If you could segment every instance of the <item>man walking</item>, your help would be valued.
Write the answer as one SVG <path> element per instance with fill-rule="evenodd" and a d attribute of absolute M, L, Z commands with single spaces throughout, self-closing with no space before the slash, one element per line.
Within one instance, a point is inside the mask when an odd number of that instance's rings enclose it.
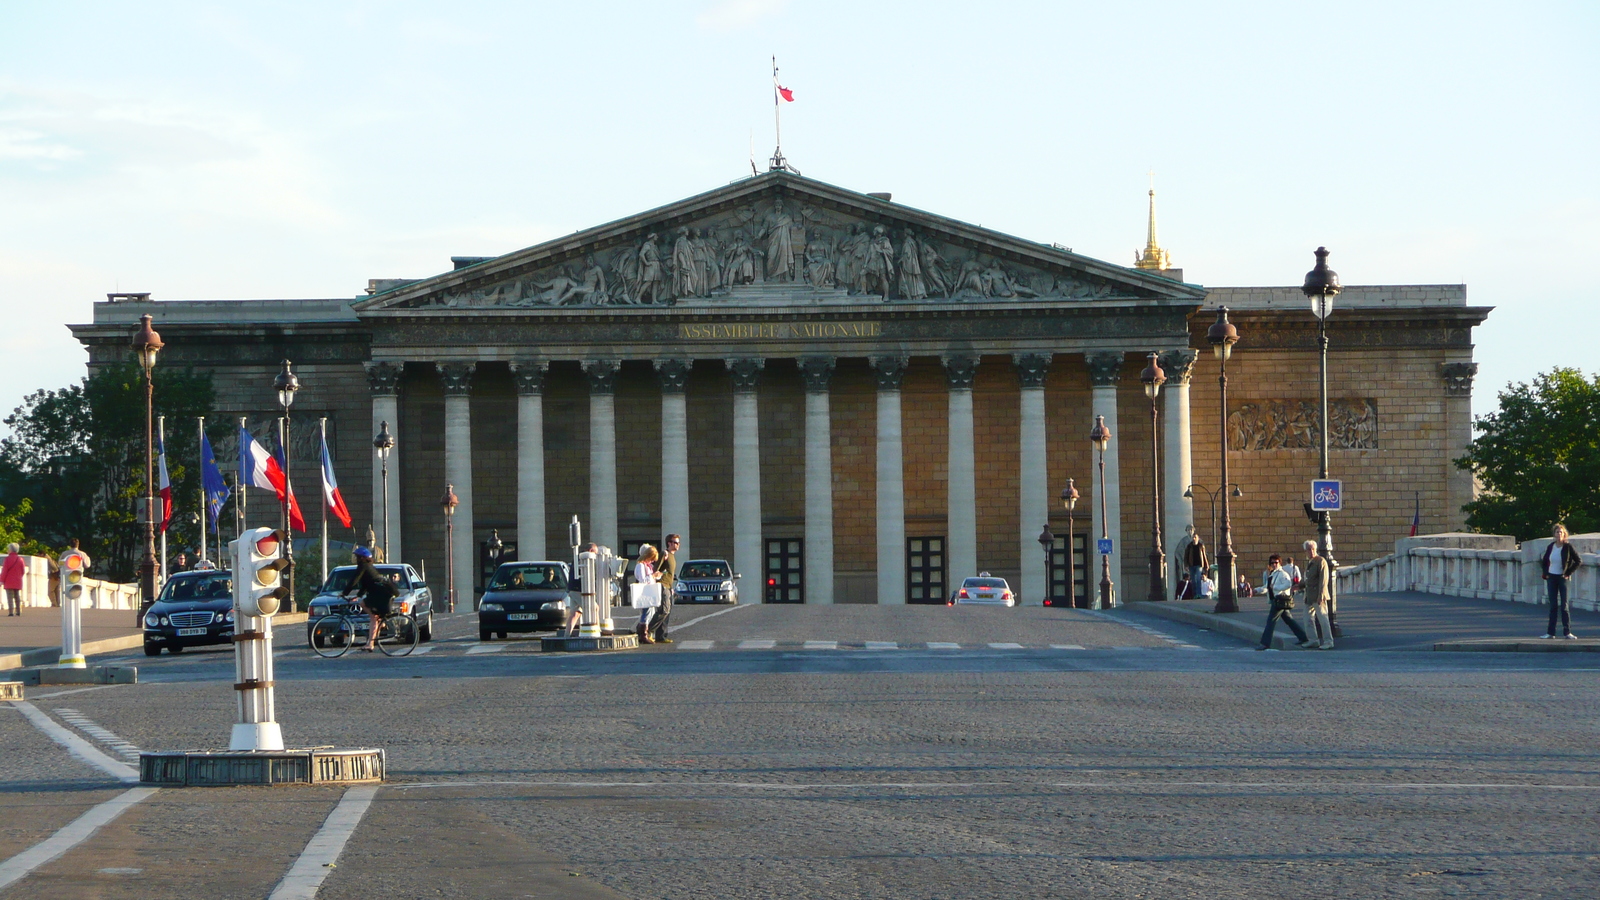
<path fill-rule="evenodd" d="M 661 593 L 661 602 L 652 619 L 648 633 L 655 643 L 673 643 L 668 634 L 668 627 L 675 590 L 677 567 L 675 554 L 681 543 L 679 534 L 667 534 L 663 541 L 660 557 L 657 561 L 656 566 Z"/>
<path fill-rule="evenodd" d="M 1308 631 L 1317 634 L 1320 649 L 1329 650 L 1334 648 L 1333 635 L 1327 608 L 1327 602 L 1331 595 L 1331 568 L 1326 558 L 1318 554 L 1317 543 L 1307 540 L 1303 545 L 1307 555 L 1307 563 L 1302 584 L 1307 607 Z"/>
<path fill-rule="evenodd" d="M 1575 639 L 1570 626 L 1570 603 L 1568 595 L 1568 581 L 1581 565 L 1581 557 L 1568 541 L 1568 532 L 1564 525 L 1556 524 L 1552 531 L 1553 541 L 1546 549 L 1541 558 L 1541 573 L 1544 579 L 1550 608 L 1547 632 L 1542 638 L 1548 639 L 1556 637 L 1557 618 L 1559 613 L 1564 638 Z"/>
<path fill-rule="evenodd" d="M 1191 594 L 1198 590 L 1204 570 L 1209 566 L 1209 560 L 1206 548 L 1202 540 L 1192 524 L 1186 526 L 1188 541 L 1184 549 L 1184 563 L 1188 570 L 1188 583 Z"/>
<path fill-rule="evenodd" d="M 1273 554 L 1269 559 L 1269 567 L 1263 574 L 1263 582 L 1270 604 L 1269 616 L 1257 650 L 1263 651 L 1271 649 L 1271 642 L 1277 621 L 1281 618 L 1296 636 L 1301 647 L 1308 649 L 1316 646 L 1292 615 L 1293 605 L 1293 582 L 1282 567 L 1280 554 Z"/>

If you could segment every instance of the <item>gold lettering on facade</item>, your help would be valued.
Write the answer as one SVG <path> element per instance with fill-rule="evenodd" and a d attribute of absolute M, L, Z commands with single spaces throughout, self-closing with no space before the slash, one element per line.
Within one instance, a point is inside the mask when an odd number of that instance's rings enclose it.
<path fill-rule="evenodd" d="M 679 338 L 685 340 L 715 340 L 810 339 L 877 337 L 882 335 L 881 324 L 877 322 L 800 322 L 796 323 L 732 324 L 680 324 Z"/>

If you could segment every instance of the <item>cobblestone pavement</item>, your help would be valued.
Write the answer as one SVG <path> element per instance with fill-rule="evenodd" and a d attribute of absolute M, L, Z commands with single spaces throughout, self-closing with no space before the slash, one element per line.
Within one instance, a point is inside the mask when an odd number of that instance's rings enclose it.
<path fill-rule="evenodd" d="M 654 646 L 638 653 L 551 657 L 516 649 L 486 655 L 440 650 L 415 659 L 311 659 L 285 641 L 280 662 L 279 713 L 289 744 L 384 746 L 393 772 L 324 882 L 318 897 L 964 897 L 1475 896 L 1586 896 L 1600 872 L 1593 808 L 1600 795 L 1596 670 L 1589 654 L 1255 653 L 1183 625 L 1126 614 L 983 609 L 984 619 L 922 616 L 951 610 L 805 610 L 745 607 L 683 629 L 680 640 L 713 640 L 709 651 Z M 266 897 L 328 815 L 336 789 L 164 789 L 4 891 L 0 897 Z M 118 740 L 147 749 L 219 746 L 233 717 L 230 657 L 185 654 L 149 667 L 155 681 L 30 699 L 33 706 L 110 753 Z M 0 710 L 2 840 L 7 859 L 121 789 L 8 710 Z M 897 650 L 803 650 L 806 640 L 895 642 Z M 472 646 L 470 616 L 442 626 L 440 645 Z"/>

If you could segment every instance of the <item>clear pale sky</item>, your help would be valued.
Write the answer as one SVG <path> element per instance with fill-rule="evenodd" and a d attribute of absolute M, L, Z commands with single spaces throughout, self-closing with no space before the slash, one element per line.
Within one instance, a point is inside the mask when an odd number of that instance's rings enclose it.
<path fill-rule="evenodd" d="M 1559 364 L 1597 369 L 1600 311 L 1594 301 L 1599 235 L 1600 3 L 1564 3 L 910 3 L 707 0 L 645 3 L 0 3 L 0 312 L 0 414 L 33 390 L 76 382 L 86 359 L 63 325 L 90 320 L 92 301 L 110 291 L 150 291 L 158 299 L 357 296 L 371 277 L 423 277 L 448 269 L 450 255 L 497 255 L 719 186 L 749 173 L 750 147 L 761 165 L 773 149 L 770 55 L 797 99 L 784 107 L 784 152 L 805 175 L 861 191 L 892 191 L 896 201 L 1127 265 L 1144 238 L 1147 171 L 1155 170 L 1162 240 L 1190 281 L 1214 285 L 1298 284 L 1323 243 L 1345 283 L 1467 283 L 1469 303 L 1498 307 L 1477 334 L 1477 411 L 1493 409 L 1498 388 Z"/>

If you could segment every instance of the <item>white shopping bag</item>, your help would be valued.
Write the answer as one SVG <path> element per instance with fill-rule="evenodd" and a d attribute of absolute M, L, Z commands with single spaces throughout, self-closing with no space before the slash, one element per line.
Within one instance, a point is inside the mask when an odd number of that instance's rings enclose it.
<path fill-rule="evenodd" d="M 660 584 L 655 582 L 643 583 L 636 582 L 630 585 L 630 604 L 632 608 L 648 608 L 659 607 L 661 602 L 661 589 Z"/>

